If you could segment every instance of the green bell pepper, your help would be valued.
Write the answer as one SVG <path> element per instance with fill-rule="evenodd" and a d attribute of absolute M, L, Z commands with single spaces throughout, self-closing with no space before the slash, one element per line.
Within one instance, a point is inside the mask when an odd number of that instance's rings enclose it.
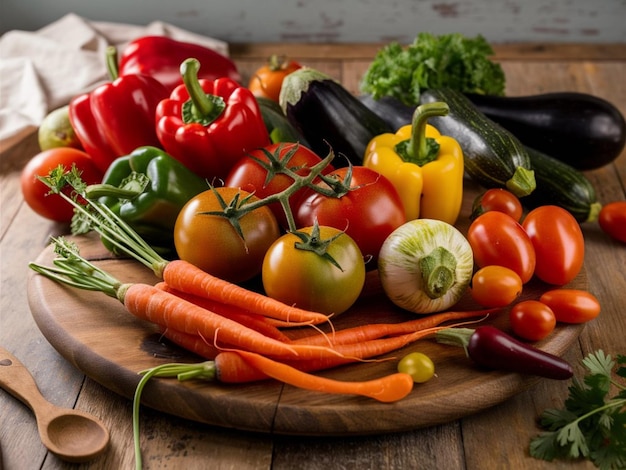
<path fill-rule="evenodd" d="M 104 176 L 101 184 L 90 185 L 87 189 L 86 196 L 91 199 L 98 199 L 116 213 L 150 244 L 161 251 L 169 251 L 173 249 L 173 236 L 176 219 L 183 206 L 194 196 L 209 189 L 209 184 L 202 178 L 194 173 L 177 160 L 159 148 L 148 146 L 138 148 L 128 155 L 117 158 L 110 166 Z"/>

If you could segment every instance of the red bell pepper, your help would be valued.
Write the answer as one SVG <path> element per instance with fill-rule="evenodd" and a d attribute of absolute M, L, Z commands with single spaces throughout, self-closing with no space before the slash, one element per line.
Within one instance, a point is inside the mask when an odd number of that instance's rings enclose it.
<path fill-rule="evenodd" d="M 251 91 L 230 78 L 224 77 L 212 81 L 198 78 L 197 74 L 200 64 L 196 59 L 188 59 L 183 62 L 180 68 L 184 83 L 173 90 L 170 98 L 160 101 L 156 111 L 156 132 L 164 150 L 197 174 L 211 181 L 216 178 L 225 179 L 229 171 L 238 159 L 254 149 L 269 145 L 270 139 L 257 101 Z"/>
<path fill-rule="evenodd" d="M 179 41 L 163 36 L 145 36 L 132 41 L 121 53 L 119 72 L 121 76 L 132 74 L 142 74 L 154 77 L 167 88 L 169 93 L 177 86 L 181 84 L 180 66 L 182 62 L 188 58 L 196 58 L 203 66 L 199 73 L 199 78 L 214 80 L 221 77 L 228 77 L 241 83 L 241 77 L 234 62 L 218 52 L 198 44 Z"/>
<path fill-rule="evenodd" d="M 168 95 L 166 88 L 154 78 L 143 75 L 128 75 L 118 78 L 117 73 L 115 47 L 107 49 L 107 64 L 112 81 L 99 86 L 90 93 L 80 95 L 72 99 L 69 106 L 69 117 L 76 134 L 84 149 L 92 158 L 103 173 L 116 158 L 130 153 L 140 146 L 160 146 L 155 127 L 155 113 L 158 103 Z"/>

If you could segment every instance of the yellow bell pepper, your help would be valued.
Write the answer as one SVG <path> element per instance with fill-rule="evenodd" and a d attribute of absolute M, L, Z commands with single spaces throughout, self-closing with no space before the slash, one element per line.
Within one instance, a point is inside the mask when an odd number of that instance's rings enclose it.
<path fill-rule="evenodd" d="M 446 115 L 449 108 L 444 102 L 435 102 L 419 106 L 414 113 L 412 123 L 402 127 L 394 134 L 387 133 L 374 137 L 367 146 L 364 158 L 363 165 L 380 173 L 390 180 L 397 190 L 403 203 L 407 220 L 422 218 L 441 220 L 450 224 L 455 224 L 462 205 L 464 168 L 462 148 L 454 138 L 441 135 L 436 128 L 426 123 L 428 117 Z"/>

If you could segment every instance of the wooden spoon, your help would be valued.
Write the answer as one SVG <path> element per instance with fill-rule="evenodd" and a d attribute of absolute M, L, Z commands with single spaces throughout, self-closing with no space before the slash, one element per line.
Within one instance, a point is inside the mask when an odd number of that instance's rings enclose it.
<path fill-rule="evenodd" d="M 109 442 L 109 431 L 97 418 L 79 410 L 60 408 L 45 400 L 30 373 L 21 362 L 4 348 L 0 347 L 0 387 L 4 389 L 27 405 L 34 412 L 37 422 L 38 430 L 43 444 L 53 453 L 62 459 L 71 462 L 84 462 L 92 459 L 103 453 Z"/>

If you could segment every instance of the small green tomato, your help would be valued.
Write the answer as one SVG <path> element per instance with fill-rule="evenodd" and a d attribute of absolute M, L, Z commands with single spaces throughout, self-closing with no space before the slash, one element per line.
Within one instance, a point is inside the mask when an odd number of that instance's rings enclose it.
<path fill-rule="evenodd" d="M 424 383 L 431 379 L 435 374 L 435 367 L 433 361 L 425 354 L 417 352 L 412 352 L 403 357 L 399 362 L 397 367 L 398 371 L 411 375 L 415 383 Z"/>

